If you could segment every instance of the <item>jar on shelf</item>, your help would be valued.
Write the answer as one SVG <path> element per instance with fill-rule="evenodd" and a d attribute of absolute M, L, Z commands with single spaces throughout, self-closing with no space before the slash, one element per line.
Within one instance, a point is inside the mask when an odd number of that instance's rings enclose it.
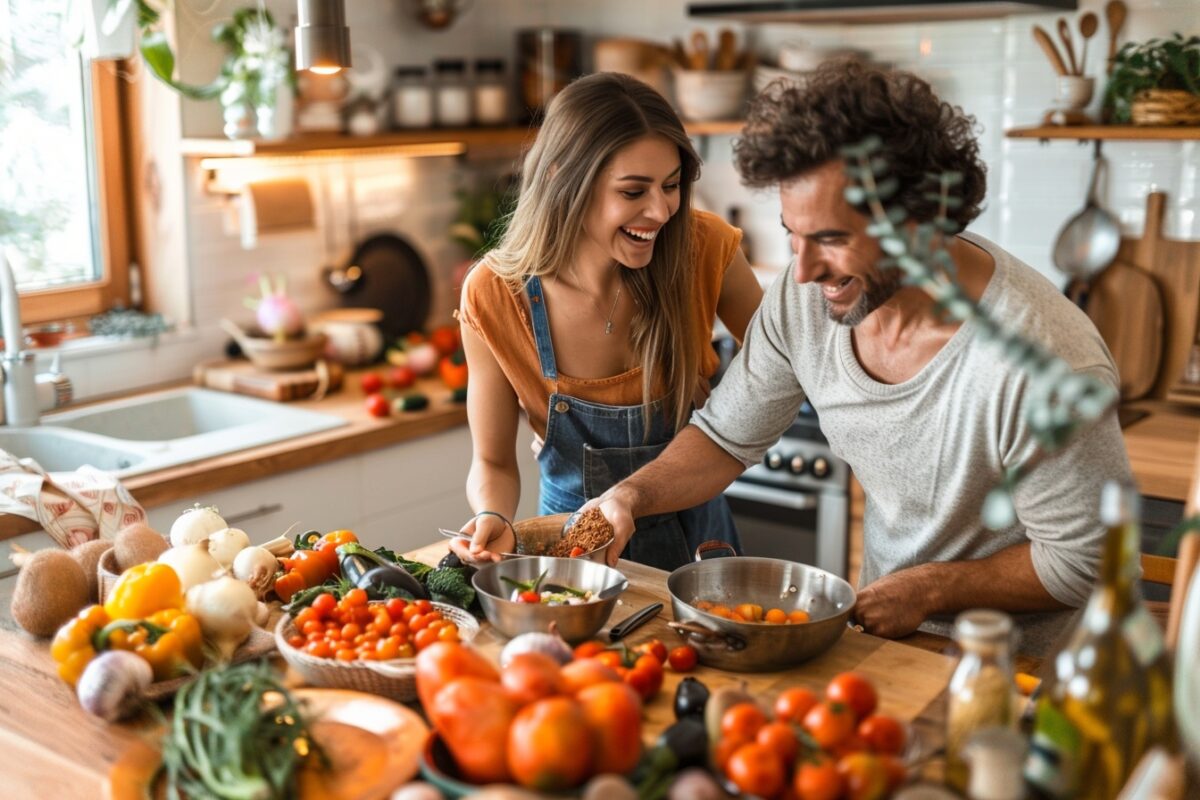
<path fill-rule="evenodd" d="M 444 127 L 463 127 L 471 124 L 471 94 L 466 75 L 466 62 L 461 59 L 442 59 L 434 62 L 435 84 L 435 113 L 436 125 Z"/>
<path fill-rule="evenodd" d="M 974 733 L 986 728 L 997 727 L 1016 729 L 1014 668 L 1011 654 L 1013 623 L 1009 614 L 997 610 L 978 609 L 960 613 L 955 621 L 955 638 L 963 653 L 949 683 L 946 749 L 946 778 L 948 783 L 962 793 L 967 789 L 969 771 L 962 752 Z"/>
<path fill-rule="evenodd" d="M 420 66 L 398 66 L 393 73 L 392 96 L 392 116 L 393 126 L 397 128 L 431 128 L 434 123 L 434 112 L 433 93 L 428 81 L 427 69 Z"/>
<path fill-rule="evenodd" d="M 505 75 L 505 66 L 502 59 L 479 59 L 474 62 L 474 112 L 476 124 L 488 126 L 501 126 L 509 123 L 509 95 Z"/>

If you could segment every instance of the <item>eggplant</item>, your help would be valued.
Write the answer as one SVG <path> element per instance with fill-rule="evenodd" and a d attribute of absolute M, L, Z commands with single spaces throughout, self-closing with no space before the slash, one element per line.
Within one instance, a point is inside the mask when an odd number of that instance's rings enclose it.
<path fill-rule="evenodd" d="M 686 677 L 678 684 L 674 698 L 674 712 L 677 720 L 688 718 L 695 718 L 703 722 L 705 709 L 710 695 L 709 689 L 700 681 L 693 677 Z"/>
<path fill-rule="evenodd" d="M 675 756 L 678 769 L 694 766 L 703 767 L 707 765 L 708 755 L 708 736 L 704 723 L 693 717 L 686 717 L 679 720 L 662 732 L 656 742 L 657 746 L 668 748 Z"/>
<path fill-rule="evenodd" d="M 437 569 L 450 568 L 460 568 L 465 570 L 465 577 L 469 581 L 478 569 L 472 564 L 463 562 L 456 553 L 450 551 L 438 562 Z"/>
<path fill-rule="evenodd" d="M 339 564 L 343 577 L 357 588 L 369 591 L 372 585 L 393 587 L 409 594 L 415 599 L 428 599 L 428 594 L 421 582 L 399 565 L 392 563 L 357 543 L 349 543 L 338 547 Z"/>

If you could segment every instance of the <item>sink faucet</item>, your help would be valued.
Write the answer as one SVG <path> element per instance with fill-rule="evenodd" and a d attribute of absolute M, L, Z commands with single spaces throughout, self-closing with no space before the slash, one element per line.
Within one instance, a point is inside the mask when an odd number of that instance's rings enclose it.
<path fill-rule="evenodd" d="M 0 317 L 5 344 L 4 354 L 0 358 L 3 368 L 3 403 L 0 409 L 0 419 L 9 426 L 22 427 L 37 425 L 43 408 L 53 408 L 71 401 L 72 389 L 70 381 L 59 369 L 59 360 L 56 355 L 51 372 L 38 374 L 36 370 L 35 353 L 20 349 L 25 340 L 20 315 L 19 298 L 12 269 L 6 255 L 0 250 Z"/>

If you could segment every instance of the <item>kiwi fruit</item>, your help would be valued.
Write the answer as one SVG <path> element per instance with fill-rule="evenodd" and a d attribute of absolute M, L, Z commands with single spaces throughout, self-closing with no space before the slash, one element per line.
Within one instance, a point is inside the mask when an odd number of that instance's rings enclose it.
<path fill-rule="evenodd" d="M 21 568 L 13 594 L 11 606 L 11 616 L 25 630 L 37 637 L 49 637 L 86 605 L 96 599 L 88 593 L 88 579 L 79 563 L 67 551 L 52 548 L 35 552 Z"/>
<path fill-rule="evenodd" d="M 133 566 L 157 560 L 159 556 L 169 548 L 169 543 L 165 537 L 143 522 L 138 522 L 127 526 L 119 531 L 114 538 L 115 556 L 118 568 L 122 572 Z"/>
<path fill-rule="evenodd" d="M 72 548 L 69 553 L 81 567 L 88 580 L 88 592 L 92 602 L 96 602 L 99 597 L 99 582 L 97 566 L 102 554 L 113 547 L 113 541 L 105 539 L 97 539 L 88 541 Z"/>

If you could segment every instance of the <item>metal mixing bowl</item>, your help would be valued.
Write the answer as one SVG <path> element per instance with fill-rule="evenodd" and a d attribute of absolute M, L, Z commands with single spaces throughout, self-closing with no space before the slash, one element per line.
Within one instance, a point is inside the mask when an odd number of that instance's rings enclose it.
<path fill-rule="evenodd" d="M 778 559 L 751 557 L 730 557 L 694 562 L 674 570 L 666 580 L 676 622 L 668 623 L 696 646 L 700 662 L 724 670 L 752 672 L 771 671 L 792 666 L 826 651 L 843 635 L 856 600 L 856 593 L 847 581 L 816 567 Z M 741 623 L 704 612 L 691 604 L 703 600 L 734 606 L 745 602 L 788 611 L 799 609 L 809 612 L 810 622 L 795 624 Z"/>
<path fill-rule="evenodd" d="M 510 638 L 526 632 L 546 632 L 553 621 L 564 639 L 572 643 L 583 641 L 594 636 L 608 620 L 620 595 L 628 587 L 628 581 L 620 572 L 603 564 L 576 558 L 523 557 L 505 560 L 482 567 L 474 574 L 473 583 L 488 621 L 501 633 Z M 562 585 L 599 594 L 606 589 L 614 590 L 606 598 L 576 605 L 556 606 L 510 601 L 513 587 L 500 579 L 504 577 L 520 581 L 531 581 L 544 571 L 546 576 L 543 582 Z"/>

